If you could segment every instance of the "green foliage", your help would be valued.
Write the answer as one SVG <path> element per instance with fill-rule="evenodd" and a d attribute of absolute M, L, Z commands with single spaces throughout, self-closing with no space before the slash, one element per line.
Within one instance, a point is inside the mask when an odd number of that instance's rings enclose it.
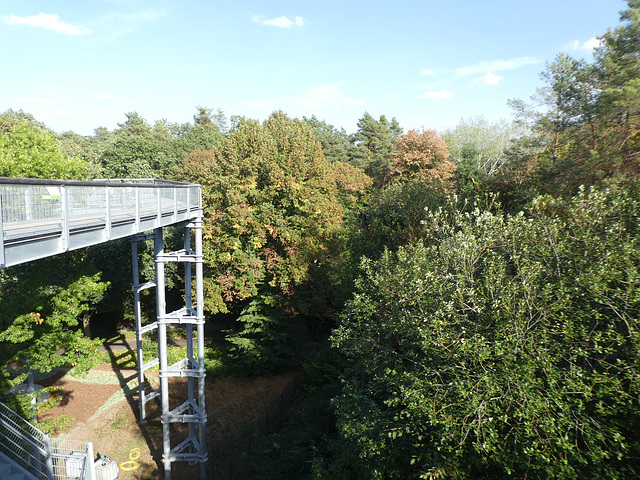
<path fill-rule="evenodd" d="M 426 238 L 427 230 L 423 222 L 427 219 L 425 208 L 435 209 L 445 201 L 445 193 L 436 186 L 432 186 L 421 182 L 404 182 L 390 184 L 371 196 L 367 206 L 358 219 L 358 230 L 354 232 L 349 249 L 357 263 L 362 255 L 372 258 L 378 258 L 386 248 L 395 251 L 401 246 Z"/>
<path fill-rule="evenodd" d="M 194 125 L 205 127 L 205 129 L 216 131 L 225 134 L 229 129 L 227 119 L 223 111 L 219 109 L 214 113 L 213 109 L 203 107 L 199 106 L 197 115 L 194 115 Z"/>
<path fill-rule="evenodd" d="M 71 429 L 73 418 L 65 414 L 61 414 L 56 417 L 40 423 L 38 424 L 38 428 L 46 434 L 52 435 L 57 433 L 58 434 L 66 432 Z"/>
<path fill-rule="evenodd" d="M 60 153 L 67 159 L 80 159 L 86 163 L 87 167 L 87 178 L 91 179 L 104 178 L 99 160 L 99 156 L 96 147 L 95 137 L 86 137 L 69 131 L 58 136 L 58 144 L 60 149 Z"/>
<path fill-rule="evenodd" d="M 366 111 L 357 124 L 358 128 L 357 132 L 352 135 L 351 140 L 354 146 L 349 152 L 349 161 L 352 165 L 364 169 L 367 174 L 373 178 L 376 185 L 381 186 L 387 182 L 391 166 L 392 157 L 396 149 L 396 142 L 402 133 L 402 129 L 395 118 L 389 122 L 383 114 L 377 121 Z"/>
<path fill-rule="evenodd" d="M 510 215 L 478 209 L 465 213 L 454 207 L 430 212 L 426 224 L 435 243 L 429 247 L 421 243 L 385 253 L 379 261 L 364 260 L 355 296 L 345 310 L 341 325 L 334 335 L 334 345 L 349 358 L 342 394 L 335 399 L 339 427 L 348 446 L 357 449 L 361 470 L 367 478 L 485 478 L 636 479 L 640 447 L 640 380 L 638 369 L 640 330 L 640 249 L 637 219 L 640 214 L 640 192 L 636 187 L 612 191 L 584 191 L 570 200 L 539 197 L 524 214 Z"/>
<path fill-rule="evenodd" d="M 105 176 L 109 178 L 170 178 L 177 165 L 194 150 L 211 148 L 221 141 L 222 135 L 216 124 L 209 119 L 195 117 L 195 125 L 181 124 L 170 124 L 165 121 L 156 121 L 154 125 L 150 125 L 136 111 L 126 114 L 127 120 L 113 132 L 96 131 L 95 142 L 101 146 L 99 159 Z"/>
<path fill-rule="evenodd" d="M 517 159 L 512 168 L 538 191 L 553 194 L 576 192 L 580 185 L 616 185 L 634 180 L 639 176 L 638 153 L 640 149 L 640 91 L 638 79 L 640 68 L 640 6 L 636 0 L 630 0 L 628 9 L 621 13 L 622 24 L 600 36 L 601 45 L 594 51 L 594 61 L 577 60 L 565 54 L 558 55 L 541 75 L 546 84 L 533 100 L 542 110 L 538 111 L 522 102 L 513 102 L 519 121 L 527 125 L 533 135 L 522 138 L 527 154 Z"/>
<path fill-rule="evenodd" d="M 309 277 L 309 267 L 315 263 L 325 263 L 334 258 L 333 241 L 343 221 L 343 207 L 340 202 L 349 192 L 339 186 L 332 165 L 326 162 L 310 128 L 303 122 L 289 118 L 281 112 L 276 112 L 262 125 L 250 119 L 231 132 L 219 147 L 205 152 L 197 151 L 187 158 L 178 172 L 179 178 L 201 183 L 205 218 L 203 230 L 205 265 L 205 306 L 211 312 L 226 311 L 230 305 L 258 295 L 258 286 L 264 283 L 291 297 Z"/>
<path fill-rule="evenodd" d="M 295 351 L 291 334 L 287 330 L 286 319 L 283 313 L 284 307 L 283 299 L 277 295 L 265 293 L 260 295 L 249 302 L 242 310 L 237 320 L 240 325 L 240 331 L 230 330 L 226 331 L 226 339 L 232 346 L 229 350 L 229 354 L 232 364 L 232 370 L 242 375 L 256 375 L 266 372 L 272 372 L 283 366 L 291 365 L 295 359 Z"/>
<path fill-rule="evenodd" d="M 77 158 L 67 158 L 60 153 L 59 146 L 53 133 L 26 119 L 0 123 L 0 176 L 7 177 L 37 178 L 74 179 L 85 179 L 87 174 L 87 163 Z"/>
<path fill-rule="evenodd" d="M 67 255 L 56 257 L 2 271 L 2 290 L 0 300 L 0 320 L 3 330 L 0 334 L 0 341 L 5 342 L 1 355 L 4 371 L 8 376 L 7 363 L 28 358 L 35 371 L 50 372 L 53 368 L 61 366 L 75 367 L 78 372 L 86 371 L 96 360 L 97 343 L 84 336 L 78 320 L 88 315 L 102 298 L 109 284 L 100 280 L 100 274 L 78 271 L 67 274 L 58 269 L 71 257 Z"/>
<path fill-rule="evenodd" d="M 447 144 L 451 160 L 456 164 L 456 179 L 458 195 L 470 199 L 487 188 L 483 184 L 487 181 L 487 177 L 494 177 L 510 160 L 513 152 L 510 148 L 515 141 L 521 139 L 525 130 L 514 123 L 502 122 L 490 123 L 482 117 L 475 117 L 460 122 L 456 127 L 445 132 L 444 137 Z"/>
<path fill-rule="evenodd" d="M 326 161 L 330 162 L 334 162 L 338 161 L 345 162 L 349 161 L 349 154 L 351 146 L 348 134 L 342 127 L 339 131 L 333 125 L 327 124 L 323 119 L 322 121 L 313 116 L 311 118 L 303 117 L 303 120 L 312 128 L 315 137 L 321 144 L 324 155 Z"/>

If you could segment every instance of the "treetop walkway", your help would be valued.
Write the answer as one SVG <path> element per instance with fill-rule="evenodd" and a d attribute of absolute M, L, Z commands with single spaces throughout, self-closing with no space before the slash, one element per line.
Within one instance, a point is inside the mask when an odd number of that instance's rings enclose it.
<path fill-rule="evenodd" d="M 0 269 L 120 238 L 132 237 L 133 289 L 139 388 L 140 422 L 147 422 L 146 403 L 160 396 L 163 430 L 163 457 L 165 480 L 170 480 L 172 462 L 200 463 L 200 478 L 205 480 L 207 459 L 206 432 L 204 338 L 202 227 L 201 187 L 197 184 L 145 179 L 125 180 L 75 181 L 9 178 L 0 178 L 0 230 L 2 234 L 0 249 Z M 165 264 L 176 262 L 184 264 L 184 307 L 172 312 L 166 312 L 165 287 Z M 167 327 L 172 324 L 185 325 L 187 346 L 186 357 L 170 366 L 167 359 Z M 153 239 L 155 266 L 155 278 L 144 281 L 140 278 L 138 243 Z M 173 252 L 164 251 L 163 226 L 181 227 L 184 233 L 183 249 Z M 187 401 L 172 409 L 169 397 L 169 380 L 172 376 L 186 380 Z M 156 320 L 144 320 L 141 307 L 141 292 L 152 287 L 156 289 Z M 157 330 L 158 357 L 148 362 L 143 361 L 142 333 Z M 148 392 L 145 371 L 158 365 L 161 388 Z M 171 424 L 188 424 L 187 438 L 179 442 L 173 441 Z M 54 472 L 48 467 L 40 473 L 51 479 Z M 5 425 L 0 417 L 0 428 Z"/>
<path fill-rule="evenodd" d="M 2 244 L 0 248 L 0 268 L 22 263 L 119 238 L 131 236 L 142 232 L 175 224 L 202 216 L 200 186 L 196 184 L 147 179 L 95 181 L 72 181 L 12 178 L 0 177 L 0 229 L 2 233 Z"/>

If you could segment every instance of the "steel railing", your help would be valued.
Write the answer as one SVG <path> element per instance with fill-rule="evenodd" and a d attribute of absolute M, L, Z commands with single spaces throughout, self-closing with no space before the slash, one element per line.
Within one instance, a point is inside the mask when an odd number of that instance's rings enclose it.
<path fill-rule="evenodd" d="M 69 480 L 73 479 L 88 480 L 95 480 L 92 442 L 52 438 L 47 435 L 4 404 L 0 402 L 0 452 L 21 468 L 38 479 L 47 480 Z"/>

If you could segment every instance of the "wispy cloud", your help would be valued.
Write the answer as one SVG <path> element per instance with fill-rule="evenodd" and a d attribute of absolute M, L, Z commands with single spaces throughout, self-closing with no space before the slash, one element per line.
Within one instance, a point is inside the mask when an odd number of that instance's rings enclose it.
<path fill-rule="evenodd" d="M 38 15 L 30 16 L 3 15 L 2 19 L 5 24 L 12 25 L 24 25 L 48 30 L 67 35 L 76 36 L 90 34 L 91 30 L 85 27 L 72 25 L 68 23 L 61 21 L 57 14 L 51 14 L 39 13 Z"/>
<path fill-rule="evenodd" d="M 485 85 L 494 86 L 499 84 L 504 78 L 496 73 L 499 72 L 513 70 L 527 66 L 541 63 L 540 60 L 534 57 L 518 57 L 513 59 L 501 60 L 483 61 L 473 64 L 450 69 L 425 69 L 420 71 L 420 75 L 430 77 L 433 81 L 423 84 L 416 85 L 416 89 L 421 90 L 427 90 L 425 93 L 418 95 L 418 98 L 439 99 L 443 100 L 455 98 L 455 94 L 451 89 L 451 85 L 469 77 L 475 77 L 472 81 L 471 85 Z"/>
<path fill-rule="evenodd" d="M 308 88 L 304 93 L 302 97 L 290 97 L 291 101 L 307 109 L 316 111 L 337 110 L 346 105 L 354 105 L 363 106 L 366 104 L 364 101 L 347 96 L 343 92 L 342 83 L 331 83 Z"/>
<path fill-rule="evenodd" d="M 503 78 L 504 77 L 502 77 L 491 72 L 487 72 L 484 76 L 474 79 L 474 83 L 479 83 L 489 85 L 498 85 Z"/>
<path fill-rule="evenodd" d="M 454 72 L 458 77 L 464 77 L 473 75 L 484 74 L 488 72 L 495 72 L 513 70 L 526 66 L 539 64 L 541 61 L 534 57 L 520 57 L 515 59 L 502 60 L 484 61 L 471 65 L 457 68 Z"/>
<path fill-rule="evenodd" d="M 281 28 L 289 28 L 295 26 L 300 27 L 304 26 L 304 21 L 303 17 L 299 16 L 295 16 L 293 20 L 292 20 L 285 16 L 278 17 L 270 19 L 263 16 L 253 16 L 252 21 L 261 25 L 270 26 Z"/>
<path fill-rule="evenodd" d="M 442 90 L 438 91 L 431 91 L 418 95 L 418 98 L 425 98 L 430 99 L 445 100 L 454 98 L 455 94 L 448 90 Z"/>
<path fill-rule="evenodd" d="M 167 10 L 155 9 L 147 9 L 127 12 L 123 11 L 112 12 L 105 15 L 96 20 L 96 24 L 99 25 L 102 38 L 105 41 L 111 41 L 143 28 L 145 24 L 154 22 L 168 15 Z"/>
<path fill-rule="evenodd" d="M 564 46 L 564 49 L 575 51 L 591 52 L 595 49 L 600 46 L 602 42 L 600 38 L 594 36 L 588 40 L 582 42 L 578 40 L 573 41 Z"/>

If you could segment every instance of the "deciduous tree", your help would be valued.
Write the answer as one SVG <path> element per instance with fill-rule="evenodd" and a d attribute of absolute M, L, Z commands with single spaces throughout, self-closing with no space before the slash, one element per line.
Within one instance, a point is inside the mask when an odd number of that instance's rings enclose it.
<path fill-rule="evenodd" d="M 640 196 L 637 185 L 615 191 L 582 190 L 574 199 L 538 198 L 524 214 L 510 215 L 482 209 L 463 211 L 456 205 L 430 212 L 426 224 L 432 244 L 417 243 L 383 255 L 379 261 L 363 261 L 363 274 L 332 340 L 347 358 L 342 395 L 334 400 L 339 427 L 348 445 L 344 451 L 354 448 L 364 478 L 475 478 L 636 479 L 640 444 L 640 378 L 637 373 L 640 339 L 640 275 L 640 262 L 637 217 L 640 213 Z"/>
<path fill-rule="evenodd" d="M 335 253 L 332 248 L 333 238 L 342 223 L 343 207 L 339 200 L 340 193 L 330 164 L 324 160 L 321 147 L 306 122 L 291 119 L 280 111 L 270 116 L 262 125 L 252 120 L 245 121 L 224 140 L 219 147 L 206 151 L 196 151 L 186 159 L 178 173 L 179 178 L 200 183 L 203 187 L 205 252 L 207 271 L 206 288 L 206 306 L 211 312 L 224 311 L 235 302 L 257 296 L 261 284 L 267 284 L 290 297 L 309 276 L 311 266 L 327 262 Z"/>
<path fill-rule="evenodd" d="M 416 181 L 428 183 L 437 189 L 442 189 L 443 192 L 451 189 L 453 179 L 456 168 L 455 164 L 449 160 L 449 152 L 445 140 L 434 130 L 428 130 L 420 132 L 411 129 L 409 132 L 399 137 L 396 144 L 396 151 L 393 155 L 390 172 L 391 177 L 397 181 Z"/>
<path fill-rule="evenodd" d="M 50 131 L 30 122 L 26 118 L 16 122 L 6 123 L 0 131 L 0 176 L 9 177 L 36 178 L 81 179 L 86 179 L 87 171 L 87 164 L 79 158 L 67 158 L 61 154 L 55 135 Z"/>

